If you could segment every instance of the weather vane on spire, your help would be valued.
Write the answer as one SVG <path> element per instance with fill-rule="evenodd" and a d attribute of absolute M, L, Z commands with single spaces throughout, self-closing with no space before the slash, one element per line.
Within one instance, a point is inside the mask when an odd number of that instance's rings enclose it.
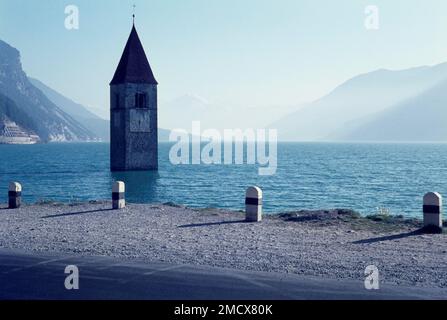
<path fill-rule="evenodd" d="M 136 6 L 137 5 L 133 4 L 133 12 L 132 16 L 133 20 L 133 24 L 135 21 L 135 10 Z"/>

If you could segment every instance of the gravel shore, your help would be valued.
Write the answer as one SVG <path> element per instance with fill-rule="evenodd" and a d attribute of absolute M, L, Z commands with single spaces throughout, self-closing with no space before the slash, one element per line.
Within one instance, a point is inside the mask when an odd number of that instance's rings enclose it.
<path fill-rule="evenodd" d="M 111 202 L 93 202 L 72 205 L 48 203 L 23 206 L 19 209 L 6 209 L 6 204 L 0 204 L 0 248 L 45 252 L 59 252 L 83 255 L 98 255 L 179 264 L 206 265 L 238 269 L 301 274 L 336 279 L 355 279 L 363 281 L 365 266 L 376 265 L 380 272 L 380 279 L 383 283 L 447 288 L 447 234 L 422 234 L 417 231 L 421 226 L 419 221 L 376 219 L 362 218 L 347 210 L 318 211 L 310 212 L 304 211 L 279 215 L 265 216 L 261 223 L 244 223 L 244 213 L 213 209 L 191 209 L 179 206 L 156 204 L 129 204 L 123 210 L 110 210 Z"/>

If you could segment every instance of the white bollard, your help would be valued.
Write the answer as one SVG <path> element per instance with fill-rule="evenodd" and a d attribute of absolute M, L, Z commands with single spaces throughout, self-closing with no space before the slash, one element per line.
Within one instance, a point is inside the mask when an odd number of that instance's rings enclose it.
<path fill-rule="evenodd" d="M 246 207 L 246 221 L 251 222 L 260 222 L 262 219 L 262 190 L 258 187 L 254 186 L 256 187 L 249 187 L 246 192 L 246 197 L 245 201 Z"/>
<path fill-rule="evenodd" d="M 9 185 L 8 197 L 9 207 L 11 209 L 19 208 L 21 204 L 21 199 L 22 187 L 20 183 L 16 182 L 10 182 Z"/>
<path fill-rule="evenodd" d="M 435 192 L 430 192 L 425 195 L 423 199 L 423 207 L 424 223 L 424 227 L 432 227 L 439 228 L 441 232 L 443 225 L 442 214 L 442 197 L 439 193 Z"/>
<path fill-rule="evenodd" d="M 112 195 L 113 209 L 121 209 L 125 207 L 125 183 L 121 181 L 117 181 L 113 184 L 112 191 Z"/>

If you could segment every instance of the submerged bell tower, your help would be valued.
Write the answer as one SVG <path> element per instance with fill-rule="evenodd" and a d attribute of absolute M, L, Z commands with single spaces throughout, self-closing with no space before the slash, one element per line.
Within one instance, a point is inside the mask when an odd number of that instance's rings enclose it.
<path fill-rule="evenodd" d="M 157 112 L 157 82 L 154 76 L 134 24 L 123 53 L 110 85 L 110 159 L 111 171 L 158 170 L 158 135 Z"/>

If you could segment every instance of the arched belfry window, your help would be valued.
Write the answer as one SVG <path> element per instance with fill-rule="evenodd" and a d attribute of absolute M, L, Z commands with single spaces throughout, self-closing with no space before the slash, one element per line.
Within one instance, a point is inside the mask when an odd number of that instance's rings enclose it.
<path fill-rule="evenodd" d="M 136 93 L 135 96 L 135 104 L 136 108 L 147 108 L 146 94 L 144 93 Z"/>

